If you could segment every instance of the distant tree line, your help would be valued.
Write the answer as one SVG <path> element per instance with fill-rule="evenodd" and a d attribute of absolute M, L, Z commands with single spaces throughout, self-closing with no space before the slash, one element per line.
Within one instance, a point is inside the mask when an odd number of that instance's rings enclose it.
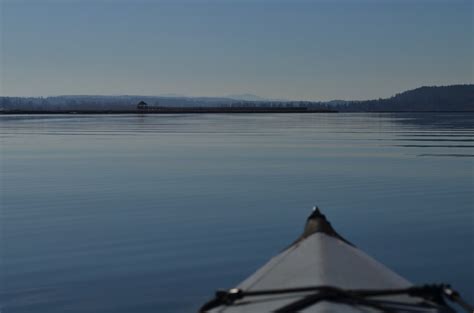
<path fill-rule="evenodd" d="M 474 111 L 474 85 L 457 85 L 437 87 L 422 87 L 400 93 L 390 98 L 364 101 L 330 101 L 326 102 L 308 101 L 249 101 L 215 97 L 171 97 L 149 96 L 82 96 L 30 97 L 0 97 L 0 111 L 27 111 L 31 112 L 52 111 L 56 112 L 85 111 L 113 111 L 136 110 L 138 102 L 143 101 L 152 106 L 175 107 L 266 107 L 282 108 L 303 107 L 318 110 L 333 109 L 344 112 L 389 112 L 412 111 Z"/>
<path fill-rule="evenodd" d="M 386 112 L 391 111 L 395 112 L 406 111 L 474 111 L 474 85 L 452 85 L 454 86 L 431 87 L 422 87 L 412 90 L 403 92 L 389 98 L 384 99 L 361 101 L 350 101 L 333 106 L 339 111 L 362 112 Z"/>

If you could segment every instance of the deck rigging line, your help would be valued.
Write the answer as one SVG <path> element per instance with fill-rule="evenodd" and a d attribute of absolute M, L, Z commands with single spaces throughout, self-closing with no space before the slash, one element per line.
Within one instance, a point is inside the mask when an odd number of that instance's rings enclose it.
<path fill-rule="evenodd" d="M 463 299 L 458 292 L 454 290 L 447 284 L 435 284 L 429 285 L 415 286 L 402 289 L 367 289 L 347 290 L 330 286 L 316 286 L 295 288 L 246 291 L 240 289 L 234 288 L 227 291 L 216 291 L 216 297 L 202 306 L 199 312 L 203 313 L 222 305 L 227 306 L 231 306 L 238 300 L 248 297 L 252 297 L 270 295 L 278 295 L 313 292 L 300 299 L 290 303 L 274 311 L 276 313 L 289 313 L 298 312 L 322 301 L 326 301 L 352 305 L 365 306 L 373 308 L 385 313 L 408 312 L 427 312 L 426 309 L 436 309 L 440 312 L 445 313 L 454 313 L 455 311 L 446 303 L 446 299 L 457 304 L 469 313 L 474 313 L 474 308 Z M 370 299 L 371 297 L 388 296 L 395 296 L 397 295 L 406 295 L 426 300 L 420 303 L 408 303 L 393 301 Z"/>

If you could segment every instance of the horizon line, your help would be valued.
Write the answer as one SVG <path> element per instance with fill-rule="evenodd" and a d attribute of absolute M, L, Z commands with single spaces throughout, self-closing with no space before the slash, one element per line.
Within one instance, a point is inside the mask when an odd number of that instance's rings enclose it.
<path fill-rule="evenodd" d="M 284 102 L 301 102 L 305 101 L 312 102 L 320 102 L 343 101 L 351 102 L 358 101 L 368 101 L 376 99 L 387 99 L 402 93 L 422 88 L 436 88 L 460 86 L 474 86 L 474 82 L 469 83 L 461 83 L 446 85 L 423 85 L 414 88 L 403 90 L 389 96 L 365 99 L 342 99 L 338 98 L 329 100 L 320 100 L 298 99 L 281 99 L 269 98 L 249 93 L 245 93 L 219 96 L 202 96 L 178 95 L 168 95 L 165 93 L 164 95 L 140 94 L 64 94 L 41 96 L 22 96 L 0 95 L 3 98 L 44 98 L 67 97 L 145 97 L 178 98 L 182 98 L 195 99 L 199 98 L 220 99 L 218 98 L 233 100 L 253 102 L 265 101 Z M 245 100 L 233 98 L 230 96 L 247 96 L 245 95 L 260 98 L 262 100 Z"/>

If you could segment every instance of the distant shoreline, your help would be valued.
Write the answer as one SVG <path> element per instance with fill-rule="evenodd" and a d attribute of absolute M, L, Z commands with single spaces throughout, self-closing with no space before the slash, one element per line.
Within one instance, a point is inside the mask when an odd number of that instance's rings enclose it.
<path fill-rule="evenodd" d="M 434 86 L 426 86 L 402 92 L 388 98 L 368 100 L 301 101 L 297 100 L 276 101 L 272 100 L 261 100 L 255 101 L 213 97 L 187 97 L 135 96 L 70 95 L 47 97 L 14 97 L 0 96 L 0 114 L 133 114 L 137 113 L 146 114 L 212 113 L 325 113 L 348 112 L 474 112 L 474 84 L 466 85 Z"/>
<path fill-rule="evenodd" d="M 66 110 L 44 111 L 22 110 L 0 111 L 0 114 L 180 114 L 199 113 L 203 114 L 208 113 L 229 113 L 233 114 L 250 113 L 338 113 L 337 110 L 310 109 L 302 107 L 298 108 L 281 108 L 237 107 L 208 108 L 196 107 L 195 108 L 191 107 L 179 107 L 175 108 L 152 108 L 141 110 Z"/>
<path fill-rule="evenodd" d="M 77 111 L 0 111 L 0 115 L 110 115 L 133 114 L 147 115 L 174 114 L 251 114 L 249 113 L 266 114 L 274 113 L 283 114 L 293 114 L 297 113 L 304 114 L 329 113 L 376 113 L 374 114 L 383 113 L 460 113 L 474 113 L 474 110 L 470 111 L 455 111 L 451 110 L 441 111 L 365 111 L 345 111 L 341 112 L 333 110 L 243 110 L 239 111 L 223 110 L 179 110 L 157 111 L 143 111 L 143 112 L 131 110 L 111 111 L 75 110 Z"/>

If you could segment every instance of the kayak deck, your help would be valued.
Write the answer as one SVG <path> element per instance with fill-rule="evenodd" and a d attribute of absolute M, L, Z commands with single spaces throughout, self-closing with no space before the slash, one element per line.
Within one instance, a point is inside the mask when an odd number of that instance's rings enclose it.
<path fill-rule="evenodd" d="M 297 288 L 316 286 L 329 286 L 338 290 L 384 290 L 405 289 L 414 286 L 410 282 L 352 245 L 338 234 L 317 208 L 308 219 L 303 233 L 292 245 L 276 256 L 236 287 L 235 292 L 253 293 L 265 290 L 293 290 Z M 299 292 L 265 293 L 236 299 L 222 303 L 217 302 L 203 307 L 200 312 L 250 313 L 261 312 L 294 312 L 290 309 L 286 311 L 283 308 L 292 308 L 289 305 L 315 294 L 313 290 Z M 384 302 L 387 308 L 391 307 L 394 312 L 454 312 L 446 307 L 422 306 L 412 307 L 418 303 L 426 303 L 425 299 L 413 297 L 406 295 L 371 296 L 369 300 L 375 303 Z M 379 312 L 381 311 L 369 305 L 354 304 L 354 301 L 329 301 L 325 298 L 313 305 L 304 306 L 296 312 L 312 312 L 316 313 L 331 312 Z"/>
<path fill-rule="evenodd" d="M 255 273 L 238 285 L 236 288 L 248 291 L 297 288 L 307 286 L 334 286 L 346 289 L 395 289 L 411 287 L 411 283 L 406 280 L 359 250 L 338 239 L 334 238 L 323 233 L 317 233 L 296 243 L 272 259 Z M 272 312 L 310 293 L 304 292 L 299 294 L 285 295 L 269 295 L 239 300 L 233 305 L 220 308 L 210 312 Z M 348 306 L 343 309 L 341 304 L 322 303 L 304 310 L 303 312 L 342 312 L 368 312 L 366 308 L 356 308 Z"/>

